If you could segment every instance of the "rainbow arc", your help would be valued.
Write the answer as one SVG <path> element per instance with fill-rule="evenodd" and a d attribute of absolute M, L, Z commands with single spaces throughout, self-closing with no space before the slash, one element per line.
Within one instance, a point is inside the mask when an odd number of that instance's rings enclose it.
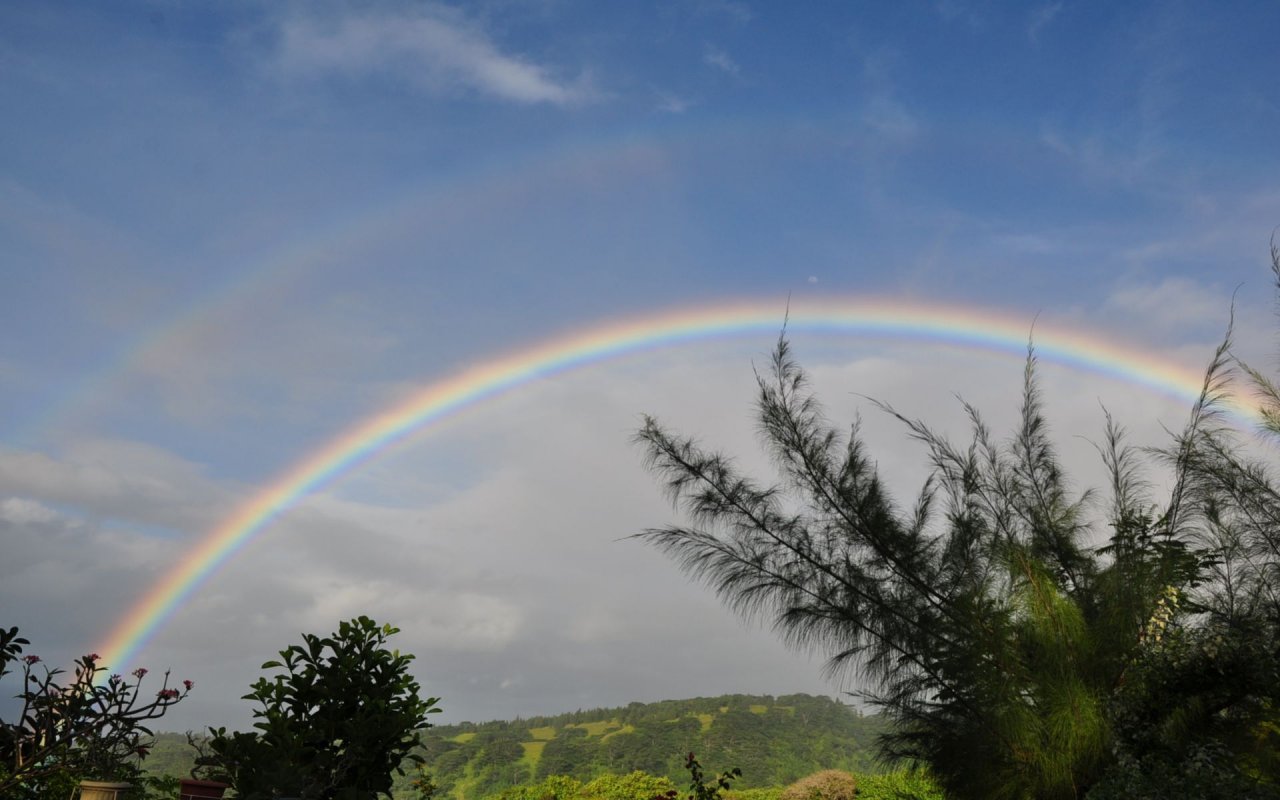
<path fill-rule="evenodd" d="M 291 507 L 388 447 L 532 381 L 629 354 L 722 337 L 777 334 L 783 318 L 779 302 L 742 301 L 668 311 L 583 329 L 487 360 L 426 386 L 401 402 L 356 422 L 294 464 L 228 515 L 189 550 L 168 575 L 145 592 L 96 648 L 107 664 L 128 664 L 200 586 Z M 790 331 L 865 337 L 888 341 L 916 341 L 1024 356 L 1031 320 L 992 310 L 875 299 L 820 302 L 792 301 L 787 324 Z M 1199 394 L 1203 374 L 1172 361 L 1080 331 L 1039 323 L 1035 327 L 1036 351 L 1044 361 L 1122 381 L 1191 404 Z M 1242 426 L 1255 425 L 1257 415 L 1238 406 L 1228 410 Z"/>

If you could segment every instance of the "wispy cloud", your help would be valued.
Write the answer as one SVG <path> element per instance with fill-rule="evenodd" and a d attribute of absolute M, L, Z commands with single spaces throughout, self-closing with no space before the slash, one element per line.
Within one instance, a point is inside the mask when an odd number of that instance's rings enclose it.
<path fill-rule="evenodd" d="M 1063 8 L 1063 3 L 1059 0 L 1053 2 L 1046 3 L 1038 7 L 1031 12 L 1030 19 L 1028 23 L 1027 32 L 1028 37 L 1033 43 L 1038 42 L 1040 33 L 1056 18 Z"/>
<path fill-rule="evenodd" d="M 966 24 L 972 29 L 979 29 L 984 23 L 984 19 L 978 4 L 967 0 L 936 0 L 934 7 L 938 15 L 946 22 L 962 22 Z"/>
<path fill-rule="evenodd" d="M 1042 124 L 1039 138 L 1040 144 L 1052 152 L 1078 165 L 1082 175 L 1093 181 L 1131 186 L 1136 185 L 1152 173 L 1151 168 L 1158 157 L 1158 152 L 1115 134 L 1106 135 L 1102 132 L 1095 130 L 1085 133 L 1068 132 L 1048 124 Z"/>
<path fill-rule="evenodd" d="M 413 12 L 349 15 L 333 21 L 300 16 L 287 19 L 281 24 L 277 64 L 285 74 L 296 76 L 334 73 L 352 76 L 382 75 L 402 79 L 432 93 L 474 92 L 517 103 L 569 106 L 600 98 L 587 76 L 570 81 L 558 78 L 549 67 L 502 51 L 480 27 L 449 10 L 430 5 Z"/>
<path fill-rule="evenodd" d="M 920 130 L 920 124 L 916 117 L 907 109 L 905 105 L 888 93 L 874 95 L 868 99 L 863 109 L 862 118 L 865 125 L 883 138 L 897 142 L 906 142 L 916 137 Z"/>
<path fill-rule="evenodd" d="M 681 114 L 697 103 L 691 100 L 672 93 L 658 91 L 658 99 L 655 107 L 659 112 L 674 114 Z"/>
<path fill-rule="evenodd" d="M 755 14 L 747 4 L 730 0 L 696 0 L 694 7 L 695 14 L 708 16 L 712 15 L 725 17 L 740 26 L 754 20 Z"/>
<path fill-rule="evenodd" d="M 899 96 L 892 73 L 897 57 L 893 52 L 883 49 L 864 57 L 862 81 L 866 92 L 860 115 L 863 126 L 881 141 L 886 143 L 903 144 L 912 141 L 919 135 L 922 125 L 917 116 Z"/>
<path fill-rule="evenodd" d="M 704 49 L 703 60 L 704 64 L 735 77 L 740 75 L 740 67 L 729 55 L 726 51 L 713 45 L 707 44 Z"/>
<path fill-rule="evenodd" d="M 1215 291 L 1201 282 L 1179 277 L 1167 277 L 1155 283 L 1129 284 L 1116 289 L 1106 298 L 1105 309 L 1115 313 L 1141 317 L 1146 328 L 1159 327 L 1169 334 L 1187 325 L 1189 320 L 1206 321 L 1221 323 L 1224 313 L 1225 298 L 1220 287 Z"/>

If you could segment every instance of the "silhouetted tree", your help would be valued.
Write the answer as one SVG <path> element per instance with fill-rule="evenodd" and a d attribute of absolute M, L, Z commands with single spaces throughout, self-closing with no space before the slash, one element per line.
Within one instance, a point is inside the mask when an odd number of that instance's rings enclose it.
<path fill-rule="evenodd" d="M 997 441 L 976 408 L 966 404 L 973 437 L 959 446 L 926 424 L 882 405 L 928 453 L 930 475 L 912 504 L 902 506 L 889 495 L 856 424 L 844 435 L 828 423 L 783 332 L 768 372 L 758 375 L 758 426 L 781 479 L 764 485 L 741 473 L 730 459 L 670 433 L 650 417 L 637 435 L 649 464 L 693 523 L 644 531 L 637 536 L 660 548 L 742 614 L 769 616 L 788 643 L 825 652 L 831 672 L 857 668 L 868 681 L 867 696 L 898 723 L 880 742 L 886 757 L 925 762 L 950 794 L 959 798 L 1078 798 L 1090 791 L 1153 797 L 1213 785 L 1222 796 L 1278 796 L 1280 620 L 1280 497 L 1264 465 L 1248 459 L 1221 416 L 1231 358 L 1230 333 L 1215 353 L 1187 425 L 1157 457 L 1172 469 L 1172 490 L 1158 505 L 1140 474 L 1142 454 L 1126 444 L 1122 428 L 1108 416 L 1100 451 L 1111 483 L 1104 530 L 1090 519 L 1092 492 L 1072 493 L 1048 432 L 1032 347 L 1028 348 L 1020 414 L 1008 441 Z M 1280 436 L 1280 393 L 1257 372 L 1250 372 L 1270 401 L 1268 421 Z M 1142 782 L 1142 771 L 1163 771 L 1163 777 Z"/>

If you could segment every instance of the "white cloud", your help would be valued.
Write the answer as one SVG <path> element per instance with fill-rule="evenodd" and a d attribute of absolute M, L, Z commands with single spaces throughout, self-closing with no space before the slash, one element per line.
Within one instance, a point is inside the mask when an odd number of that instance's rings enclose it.
<path fill-rule="evenodd" d="M 1183 278 L 1167 278 L 1154 284 L 1140 285 L 1128 285 L 1113 292 L 1106 300 L 1106 309 L 1115 312 L 1140 315 L 1148 318 L 1147 323 L 1154 323 L 1162 319 L 1170 326 L 1184 326 L 1187 320 L 1214 319 L 1222 318 L 1226 310 L 1221 296 L 1214 292 L 1206 290 L 1205 285 Z"/>
<path fill-rule="evenodd" d="M 11 523 L 17 525 L 47 524 L 56 520 L 58 515 L 53 510 L 38 502 L 26 498 L 11 497 L 0 500 L 0 521 Z"/>
<path fill-rule="evenodd" d="M 1214 345 L 1223 336 L 1230 321 L 1233 302 L 1232 286 L 1211 284 L 1179 277 L 1168 277 L 1149 280 L 1131 279 L 1123 282 L 1107 296 L 1101 310 L 1115 320 L 1117 325 L 1132 329 L 1132 339 L 1162 346 L 1169 357 L 1183 357 L 1188 364 L 1197 367 L 1207 365 L 1208 349 L 1205 345 Z M 1272 320 L 1252 309 L 1245 310 L 1242 304 L 1246 298 L 1236 297 L 1234 301 L 1236 316 L 1233 325 L 1237 354 L 1253 359 L 1257 343 L 1270 342 Z M 1195 347 L 1180 346 L 1178 342 L 1189 334 L 1199 335 L 1203 344 Z"/>
<path fill-rule="evenodd" d="M 721 71 L 733 77 L 738 77 L 741 71 L 739 66 L 729 55 L 726 51 L 708 43 L 704 48 L 703 59 L 704 64 Z"/>
<path fill-rule="evenodd" d="M 0 495 L 24 499 L 20 502 L 70 507 L 89 517 L 164 528 L 193 535 L 204 529 L 233 495 L 203 475 L 200 467 L 159 449 L 135 442 L 104 440 L 84 440 L 69 448 L 66 454 L 58 458 L 42 452 L 0 448 Z"/>
<path fill-rule="evenodd" d="M 470 91 L 518 103 L 568 106 L 597 99 L 599 95 L 585 76 L 573 82 L 558 79 L 550 68 L 502 51 L 483 31 L 456 13 L 433 4 L 413 13 L 352 15 L 333 20 L 293 17 L 282 23 L 278 64 L 291 77 L 333 72 L 355 77 L 373 74 L 392 75 L 432 92 Z"/>
<path fill-rule="evenodd" d="M 666 113 L 677 114 L 682 114 L 695 104 L 695 102 L 675 94 L 658 91 L 658 99 L 655 108 L 659 111 Z"/>

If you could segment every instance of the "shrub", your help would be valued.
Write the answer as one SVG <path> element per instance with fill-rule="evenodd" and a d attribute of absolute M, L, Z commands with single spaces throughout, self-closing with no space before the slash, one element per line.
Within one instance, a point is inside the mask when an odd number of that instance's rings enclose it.
<path fill-rule="evenodd" d="M 362 617 L 341 623 L 338 632 L 325 638 L 303 634 L 304 646 L 294 645 L 280 652 L 281 660 L 267 662 L 262 669 L 285 669 L 272 680 L 260 678 L 246 697 L 261 706 L 253 711 L 255 733 L 227 732 L 224 728 L 210 729 L 209 754 L 198 759 L 198 765 L 211 768 L 216 776 L 231 783 L 241 800 L 262 800 L 284 796 L 316 800 L 361 800 L 390 792 L 394 773 L 403 775 L 403 762 L 421 764 L 421 756 L 410 751 L 418 744 L 418 733 L 429 726 L 424 716 L 437 711 L 437 698 L 420 699 L 419 685 L 407 671 L 413 656 L 387 649 L 385 640 L 399 630 Z"/>
<path fill-rule="evenodd" d="M 780 795 L 780 800 L 854 800 L 857 784 L 853 776 L 849 773 L 837 770 L 824 770 L 802 778 L 786 788 Z"/>
<path fill-rule="evenodd" d="M 583 784 L 575 778 L 562 775 L 551 775 L 534 784 L 517 786 L 506 789 L 495 796 L 498 800 L 574 800 L 579 797 L 583 789 Z"/>
<path fill-rule="evenodd" d="M 902 770 L 890 773 L 863 776 L 859 778 L 857 793 L 858 800 L 946 800 L 943 793 L 924 770 L 909 771 Z"/>
<path fill-rule="evenodd" d="M 664 776 L 655 776 L 643 771 L 637 770 L 625 775 L 603 775 L 594 779 L 581 788 L 578 796 L 592 800 L 648 800 L 675 791 L 676 787 L 670 779 Z"/>

